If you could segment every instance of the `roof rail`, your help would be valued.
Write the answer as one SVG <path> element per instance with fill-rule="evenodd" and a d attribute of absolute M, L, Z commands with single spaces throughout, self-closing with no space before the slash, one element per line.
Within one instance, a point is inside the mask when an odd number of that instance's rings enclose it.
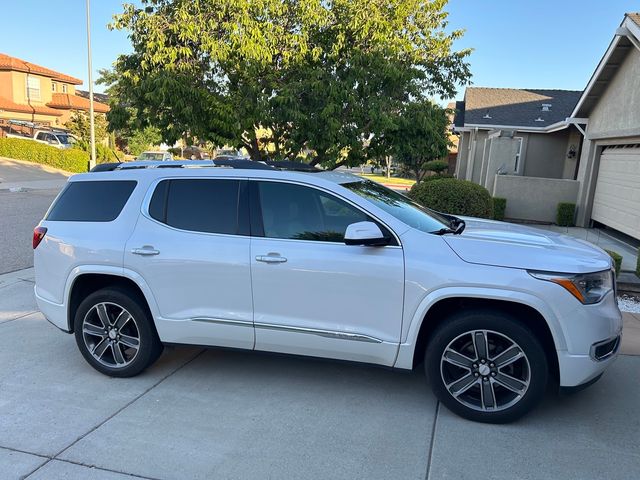
<path fill-rule="evenodd" d="M 140 169 L 153 168 L 192 168 L 213 167 L 217 166 L 210 160 L 192 160 L 184 161 L 174 160 L 160 161 L 142 160 L 140 161 L 136 161 L 121 163 L 114 168 L 116 170 Z"/>

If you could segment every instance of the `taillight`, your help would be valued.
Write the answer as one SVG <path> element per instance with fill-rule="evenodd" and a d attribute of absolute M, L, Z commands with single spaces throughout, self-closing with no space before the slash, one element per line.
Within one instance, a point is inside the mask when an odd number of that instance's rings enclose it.
<path fill-rule="evenodd" d="M 39 227 L 34 228 L 32 243 L 33 249 L 36 249 L 46 234 L 48 228 L 39 226 Z"/>

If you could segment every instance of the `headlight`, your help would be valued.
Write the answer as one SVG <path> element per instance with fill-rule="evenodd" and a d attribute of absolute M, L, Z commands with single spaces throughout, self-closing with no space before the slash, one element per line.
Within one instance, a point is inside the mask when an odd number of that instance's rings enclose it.
<path fill-rule="evenodd" d="M 608 270 L 599 272 L 583 274 L 569 274 L 529 271 L 529 274 L 536 278 L 555 283 L 563 287 L 584 304 L 592 304 L 597 303 L 603 299 L 613 288 L 613 275 L 612 271 Z"/>

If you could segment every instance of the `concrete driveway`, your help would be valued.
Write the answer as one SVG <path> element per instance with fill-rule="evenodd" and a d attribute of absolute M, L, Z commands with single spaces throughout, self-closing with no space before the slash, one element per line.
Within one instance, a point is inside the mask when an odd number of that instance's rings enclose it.
<path fill-rule="evenodd" d="M 431 394 L 421 371 L 404 373 L 368 366 L 250 352 L 180 347 L 166 348 L 159 362 L 138 378 L 112 379 L 95 372 L 82 358 L 71 335 L 62 334 L 37 312 L 32 293 L 33 273 L 31 269 L 0 276 L 0 479 L 114 479 L 139 478 L 166 479 L 540 479 L 634 479 L 640 472 L 640 356 L 623 355 L 596 385 L 581 393 L 561 398 L 550 394 L 542 406 L 519 423 L 492 427 L 465 421 L 449 413 Z M 640 318 L 627 314 L 624 352 L 640 353 Z"/>

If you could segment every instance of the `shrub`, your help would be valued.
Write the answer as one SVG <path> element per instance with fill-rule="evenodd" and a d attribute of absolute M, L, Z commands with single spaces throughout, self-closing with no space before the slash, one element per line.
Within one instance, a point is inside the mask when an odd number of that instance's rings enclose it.
<path fill-rule="evenodd" d="M 101 143 L 96 143 L 96 163 L 108 163 L 120 161 L 118 157 L 111 148 Z M 76 143 L 76 147 L 86 152 L 90 155 L 90 143 L 82 140 L 80 140 Z"/>
<path fill-rule="evenodd" d="M 620 272 L 621 268 L 621 264 L 623 257 L 618 253 L 614 251 L 609 250 L 605 250 L 611 257 L 613 259 L 615 268 L 616 276 L 618 276 Z"/>
<path fill-rule="evenodd" d="M 0 156 L 42 164 L 68 171 L 74 173 L 87 172 L 89 157 L 86 152 L 76 148 L 63 150 L 31 140 L 14 138 L 0 138 Z"/>
<path fill-rule="evenodd" d="M 573 203 L 564 203 L 560 202 L 557 207 L 557 225 L 562 226 L 574 226 L 575 211 L 576 205 Z"/>
<path fill-rule="evenodd" d="M 423 177 L 422 182 L 429 181 L 437 180 L 441 179 L 454 178 L 454 176 L 449 174 L 438 174 L 434 175 L 431 175 Z"/>
<path fill-rule="evenodd" d="M 483 187 L 472 182 L 450 178 L 445 178 L 434 181 L 428 181 L 415 184 L 409 192 L 410 198 L 423 205 L 434 210 L 455 215 L 462 215 L 493 219 L 493 203 L 489 192 Z"/>
<path fill-rule="evenodd" d="M 448 169 L 448 162 L 441 160 L 433 160 L 425 163 L 423 167 L 425 171 L 431 171 L 437 173 L 443 172 Z"/>
<path fill-rule="evenodd" d="M 493 200 L 493 204 L 494 214 L 493 218 L 500 221 L 504 220 L 507 200 L 506 198 L 494 197 Z"/>

